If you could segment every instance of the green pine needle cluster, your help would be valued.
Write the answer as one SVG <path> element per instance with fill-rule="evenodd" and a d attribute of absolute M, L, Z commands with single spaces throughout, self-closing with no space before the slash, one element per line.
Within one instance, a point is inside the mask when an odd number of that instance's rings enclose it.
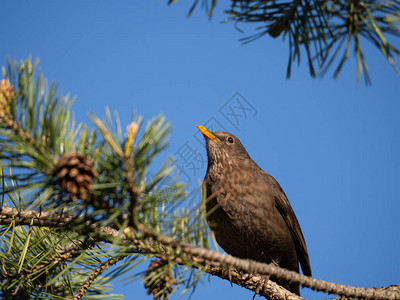
<path fill-rule="evenodd" d="M 11 208 L 20 213 L 0 219 L 0 290 L 4 299 L 62 299 L 83 296 L 88 299 L 121 297 L 111 293 L 110 280 L 123 276 L 128 270 L 137 270 L 128 280 L 146 277 L 147 286 L 156 298 L 166 298 L 177 290 L 183 293 L 194 289 L 203 273 L 197 269 L 192 268 L 195 264 L 173 244 L 163 246 L 157 239 L 170 239 L 208 248 L 209 244 L 207 227 L 201 206 L 187 207 L 186 185 L 180 182 L 174 175 L 174 169 L 169 158 L 155 173 L 154 160 L 168 144 L 168 138 L 171 131 L 163 116 L 155 117 L 144 126 L 142 118 L 133 113 L 131 124 L 124 131 L 117 114 L 112 115 L 106 108 L 104 120 L 91 113 L 89 117 L 93 124 L 77 124 L 71 111 L 72 100 L 57 89 L 56 84 L 49 84 L 38 69 L 38 59 L 34 62 L 29 58 L 19 63 L 12 61 L 3 70 L 3 76 L 14 88 L 13 98 L 0 103 L 1 206 Z M 74 199 L 56 177 L 56 170 L 62 156 L 68 153 L 81 155 L 93 162 L 93 181 L 88 199 Z M 148 262 L 155 257 L 162 261 L 165 267 L 146 273 Z M 141 225 L 146 231 L 137 230 Z"/>
<path fill-rule="evenodd" d="M 256 24 L 256 33 L 241 40 L 245 43 L 250 42 L 265 36 L 276 37 L 281 36 L 289 43 L 289 54 L 286 77 L 290 79 L 293 61 L 300 64 L 301 56 L 305 56 L 311 77 L 322 76 L 330 69 L 334 67 L 334 78 L 338 76 L 344 64 L 349 58 L 352 51 L 356 61 L 356 79 L 358 84 L 359 78 L 362 74 L 367 85 L 371 83 L 363 47 L 366 41 L 374 45 L 394 69 L 397 73 L 396 60 L 400 55 L 398 40 L 400 36 L 400 2 L 395 0 L 277 0 L 231 0 L 231 7 L 225 11 L 228 16 L 228 21 L 235 23 L 235 27 L 239 29 L 240 25 L 251 24 Z M 218 0 L 202 0 L 202 5 L 210 17 L 217 4 Z M 195 0 L 193 5 L 189 12 L 189 16 L 200 1 Z M 168 3 L 177 2 L 172 0 Z"/>

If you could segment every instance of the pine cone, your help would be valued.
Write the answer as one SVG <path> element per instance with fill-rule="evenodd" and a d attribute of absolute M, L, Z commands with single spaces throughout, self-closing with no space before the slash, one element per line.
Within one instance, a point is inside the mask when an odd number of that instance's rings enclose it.
<path fill-rule="evenodd" d="M 165 261 L 161 260 L 162 259 L 152 260 L 147 270 L 144 281 L 146 290 L 148 295 L 153 294 L 153 299 L 155 300 L 164 299 L 168 299 L 169 295 L 173 291 L 172 286 L 175 282 L 174 276 L 173 275 L 168 268 L 169 268 Z M 160 272 L 164 274 L 163 276 L 159 276 Z M 160 291 L 164 291 L 161 294 L 157 295 Z"/>
<path fill-rule="evenodd" d="M 85 201 L 89 199 L 89 193 L 92 188 L 93 184 L 93 178 L 98 174 L 92 169 L 93 165 L 93 162 L 82 154 L 71 152 L 72 153 L 67 153 L 61 156 L 54 171 L 54 175 L 57 179 L 57 181 L 63 189 L 65 191 L 71 194 L 72 200 L 81 199 Z"/>

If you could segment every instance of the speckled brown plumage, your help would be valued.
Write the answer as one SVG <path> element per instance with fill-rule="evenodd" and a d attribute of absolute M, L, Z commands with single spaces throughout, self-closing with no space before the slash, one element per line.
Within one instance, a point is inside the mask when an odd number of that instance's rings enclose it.
<path fill-rule="evenodd" d="M 305 241 L 299 224 L 295 214 L 284 192 L 276 180 L 269 174 L 265 172 L 251 159 L 243 145 L 234 135 L 224 132 L 211 132 L 202 126 L 198 126 L 205 138 L 208 160 L 208 167 L 204 182 L 206 189 L 206 203 L 207 221 L 219 245 L 229 254 L 237 257 L 250 259 L 267 263 L 274 263 L 284 268 L 299 272 L 299 262 L 305 275 L 311 275 L 311 269 Z M 299 285 L 278 282 L 293 292 L 299 294 Z"/>

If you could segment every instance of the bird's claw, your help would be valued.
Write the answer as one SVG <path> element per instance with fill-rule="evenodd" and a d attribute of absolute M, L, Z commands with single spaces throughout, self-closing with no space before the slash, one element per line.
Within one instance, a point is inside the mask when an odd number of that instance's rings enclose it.
<path fill-rule="evenodd" d="M 261 277 L 256 286 L 256 288 L 255 292 L 253 296 L 253 300 L 255 299 L 255 296 L 259 294 L 259 293 L 265 288 L 267 281 L 268 283 L 269 277 L 268 275 L 261 275 Z"/>
<path fill-rule="evenodd" d="M 233 287 L 232 276 L 232 271 L 233 269 L 229 267 L 228 268 L 224 269 L 226 268 L 223 269 L 223 274 L 224 276 L 227 275 L 230 283 L 231 285 L 231 287 Z"/>
<path fill-rule="evenodd" d="M 232 287 L 233 287 L 232 278 L 232 270 L 229 266 L 228 271 L 228 276 L 231 286 Z"/>

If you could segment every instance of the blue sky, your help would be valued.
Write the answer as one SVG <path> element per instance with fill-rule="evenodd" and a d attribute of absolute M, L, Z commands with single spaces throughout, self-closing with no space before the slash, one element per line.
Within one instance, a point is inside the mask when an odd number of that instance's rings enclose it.
<path fill-rule="evenodd" d="M 220 1 L 211 22 L 199 7 L 191 18 L 185 17 L 193 1 L 167 6 L 167 1 L 2 1 L 2 17 L 0 53 L 1 65 L 5 65 L 7 56 L 21 60 L 31 56 L 40 58 L 40 66 L 46 77 L 57 82 L 64 91 L 78 96 L 73 108 L 77 121 L 88 122 L 87 113 L 92 111 L 103 117 L 105 105 L 118 112 L 124 124 L 129 122 L 133 109 L 148 119 L 162 112 L 173 125 L 173 132 L 170 145 L 164 154 L 176 155 L 192 186 L 202 179 L 206 170 L 203 162 L 205 155 L 204 143 L 198 141 L 196 124 L 219 126 L 239 137 L 254 160 L 280 182 L 293 206 L 305 235 L 314 276 L 325 280 L 366 287 L 398 284 L 400 280 L 399 234 L 400 224 L 400 157 L 400 79 L 378 51 L 366 43 L 364 47 L 373 85 L 369 87 L 355 84 L 355 60 L 349 60 L 337 81 L 329 74 L 322 79 L 311 79 L 306 64 L 293 68 L 291 80 L 285 80 L 288 49 L 281 39 L 264 38 L 243 46 L 237 40 L 246 36 L 235 29 L 231 23 L 222 24 L 229 1 Z M 252 293 L 216 278 L 205 278 L 191 299 L 217 298 L 250 299 Z M 140 281 L 125 286 L 115 281 L 115 293 L 125 293 L 127 300 L 134 294 L 136 299 L 149 299 Z M 325 296 L 303 288 L 302 295 L 311 299 L 320 299 Z M 191 156 L 182 162 L 182 153 L 189 149 Z M 232 108 L 237 116 L 229 115 Z M 245 111 L 237 107 L 244 104 Z"/>

